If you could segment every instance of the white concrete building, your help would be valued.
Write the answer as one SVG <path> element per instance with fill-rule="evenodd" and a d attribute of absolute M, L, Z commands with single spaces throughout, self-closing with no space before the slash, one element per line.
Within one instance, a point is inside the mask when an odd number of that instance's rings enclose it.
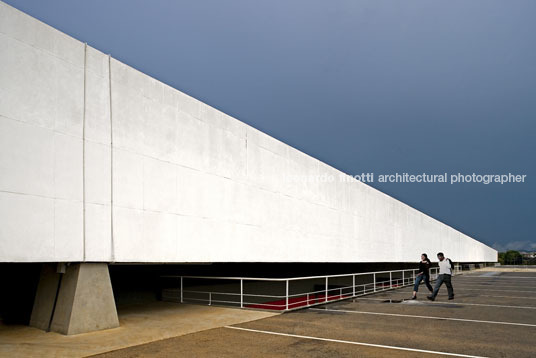
<path fill-rule="evenodd" d="M 466 235 L 358 181 L 339 182 L 339 171 L 60 32 L 5 4 L 0 2 L 0 215 L 0 262 L 321 262 L 413 262 L 420 252 L 444 251 L 455 261 L 496 261 L 497 251 Z M 327 175 L 337 178 L 333 183 L 300 182 L 286 177 Z"/>
<path fill-rule="evenodd" d="M 443 251 L 456 262 L 496 262 L 497 251 L 359 181 L 340 182 L 341 172 L 241 122 L 112 58 L 5 4 L 0 1 L 0 219 L 0 262 L 204 263 L 209 262 L 414 262 L 420 253 Z M 319 177 L 329 174 L 338 180 L 329 183 L 295 181 L 288 178 Z"/>

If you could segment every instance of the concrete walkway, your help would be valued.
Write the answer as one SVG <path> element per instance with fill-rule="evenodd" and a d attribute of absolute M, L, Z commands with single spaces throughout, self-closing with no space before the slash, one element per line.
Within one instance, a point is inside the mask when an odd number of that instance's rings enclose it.
<path fill-rule="evenodd" d="M 18 326 L 0 325 L 0 357 L 82 357 L 111 351 L 173 337 L 234 324 L 243 323 L 276 315 L 276 313 L 236 309 L 172 303 L 168 302 L 157 302 L 149 304 L 129 306 L 119 310 L 120 327 L 96 332 L 67 336 L 52 332 L 48 333 L 28 326 Z"/>

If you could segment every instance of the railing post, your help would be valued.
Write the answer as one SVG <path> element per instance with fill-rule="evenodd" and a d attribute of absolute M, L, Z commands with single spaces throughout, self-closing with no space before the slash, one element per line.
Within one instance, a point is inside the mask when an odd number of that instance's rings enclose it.
<path fill-rule="evenodd" d="M 373 282 L 374 286 L 373 288 L 373 292 L 376 292 L 376 273 L 373 273 Z"/>
<path fill-rule="evenodd" d="M 286 280 L 286 309 L 287 311 L 289 308 L 289 280 Z"/>
<path fill-rule="evenodd" d="M 328 300 L 328 277 L 326 277 L 325 282 L 325 302 L 329 301 Z"/>
<path fill-rule="evenodd" d="M 402 270 L 402 286 L 405 286 L 405 270 Z"/>
<path fill-rule="evenodd" d="M 183 278 L 181 275 L 180 280 L 180 302 L 183 303 Z"/>
<path fill-rule="evenodd" d="M 240 282 L 240 306 L 241 308 L 245 307 L 243 305 L 243 279 L 241 279 Z"/>
<path fill-rule="evenodd" d="M 389 287 L 392 288 L 392 272 L 390 271 L 389 273 L 390 283 Z"/>
<path fill-rule="evenodd" d="M 311 294 L 307 293 L 307 306 L 311 305 L 310 304 L 310 302 L 309 295 Z"/>
<path fill-rule="evenodd" d="M 212 292 L 209 292 L 209 305 L 208 303 L 209 307 L 211 305 L 212 297 Z"/>
<path fill-rule="evenodd" d="M 353 286 L 352 284 L 353 290 L 353 297 L 357 296 L 356 295 L 356 291 L 355 280 L 355 275 L 351 276 L 353 277 Z"/>

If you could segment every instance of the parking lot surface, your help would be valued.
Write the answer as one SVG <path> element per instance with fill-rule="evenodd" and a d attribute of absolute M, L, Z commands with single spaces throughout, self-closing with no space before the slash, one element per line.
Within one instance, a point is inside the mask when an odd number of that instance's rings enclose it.
<path fill-rule="evenodd" d="M 417 300 L 410 300 L 412 287 L 408 287 L 313 307 L 241 324 L 219 328 L 124 349 L 104 354 L 99 357 L 140 357 L 149 355 L 159 357 L 179 356 L 198 357 L 267 357 L 429 357 L 453 356 L 458 357 L 536 357 L 536 272 L 480 272 L 453 277 L 455 300 L 447 300 L 446 287 L 442 287 L 436 300 L 432 302 L 426 299 L 427 291 L 425 286 L 421 285 Z"/>

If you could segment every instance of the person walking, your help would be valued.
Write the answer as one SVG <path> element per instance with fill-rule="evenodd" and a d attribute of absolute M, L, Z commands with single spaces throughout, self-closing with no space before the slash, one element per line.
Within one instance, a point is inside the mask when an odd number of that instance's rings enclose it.
<path fill-rule="evenodd" d="M 437 255 L 439 262 L 439 275 L 436 282 L 434 289 L 431 295 L 426 297 L 430 300 L 434 301 L 443 282 L 447 287 L 448 295 L 448 299 L 450 300 L 454 299 L 454 293 L 451 281 L 453 265 L 451 260 L 449 258 L 445 258 L 444 254 L 440 251 Z"/>
<path fill-rule="evenodd" d="M 430 285 L 429 276 L 430 278 L 429 271 L 431 264 L 430 260 L 428 258 L 426 252 L 421 255 L 421 260 L 419 263 L 419 270 L 415 279 L 413 294 L 411 299 L 413 300 L 417 298 L 417 294 L 421 281 L 424 280 L 426 286 L 430 292 L 433 292 L 432 286 Z"/>

